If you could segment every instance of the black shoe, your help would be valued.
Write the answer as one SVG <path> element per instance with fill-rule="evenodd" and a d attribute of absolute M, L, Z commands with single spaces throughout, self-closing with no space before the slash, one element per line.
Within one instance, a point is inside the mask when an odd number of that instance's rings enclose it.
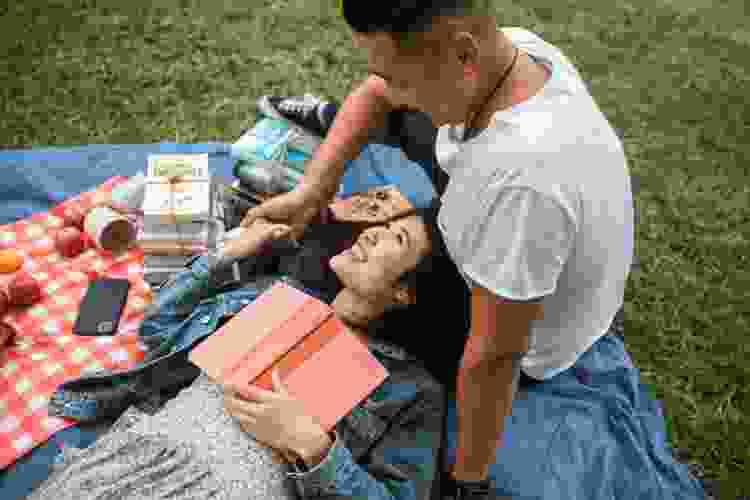
<path fill-rule="evenodd" d="M 262 96 L 257 100 L 257 108 L 265 115 L 272 118 L 283 119 L 323 139 L 332 125 L 332 118 L 322 111 L 328 103 L 310 94 L 306 93 L 304 97 L 294 96 L 296 97 Z"/>

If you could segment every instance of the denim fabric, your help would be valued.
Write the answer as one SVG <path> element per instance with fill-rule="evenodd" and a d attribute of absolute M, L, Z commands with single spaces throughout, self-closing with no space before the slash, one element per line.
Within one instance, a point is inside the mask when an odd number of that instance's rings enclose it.
<path fill-rule="evenodd" d="M 511 417 L 507 419 L 501 444 L 498 448 L 495 463 L 489 471 L 499 497 L 542 500 L 595 499 L 605 498 L 654 500 L 703 499 L 705 494 L 700 483 L 689 474 L 687 466 L 676 461 L 666 440 L 665 423 L 658 404 L 640 382 L 638 370 L 634 366 L 620 337 L 611 332 L 601 338 L 569 369 L 550 379 L 523 387 L 515 399 Z M 450 401 L 448 406 L 447 453 L 449 462 L 455 461 L 455 401 Z"/>
<path fill-rule="evenodd" d="M 297 490 L 302 498 L 350 499 L 357 498 L 381 500 L 392 499 L 404 500 L 413 499 L 427 500 L 431 497 L 437 466 L 438 449 L 442 439 L 442 425 L 445 414 L 445 392 L 427 372 L 421 364 L 412 360 L 397 360 L 378 351 L 372 351 L 390 373 L 385 382 L 336 425 L 337 440 L 326 458 L 320 465 L 305 473 L 290 474 L 296 481 Z"/>
<path fill-rule="evenodd" d="M 145 318 L 140 328 L 139 335 L 148 345 L 158 345 L 158 353 L 171 354 L 184 351 L 212 333 L 221 319 L 235 314 L 258 297 L 263 292 L 252 281 L 229 293 L 215 295 L 200 301 L 197 305 L 189 304 L 190 313 L 186 316 L 180 313 L 177 307 L 186 289 L 207 278 L 208 274 L 207 258 L 203 256 L 192 261 L 189 271 L 178 274 L 170 285 L 162 289 L 156 294 L 153 305 L 158 310 L 158 314 Z"/>
<path fill-rule="evenodd" d="M 68 447 L 81 449 L 89 446 L 103 433 L 107 430 L 111 422 L 104 422 L 101 424 L 77 426 L 66 429 L 57 433 L 48 441 L 3 470 L 0 476 L 0 498 L 10 500 L 26 498 L 32 491 L 48 477 L 55 462 L 61 455 L 63 449 Z"/>

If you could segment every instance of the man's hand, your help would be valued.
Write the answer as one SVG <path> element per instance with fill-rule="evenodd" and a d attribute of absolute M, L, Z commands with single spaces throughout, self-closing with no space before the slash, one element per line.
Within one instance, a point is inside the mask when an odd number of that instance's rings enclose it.
<path fill-rule="evenodd" d="M 285 456 L 297 455 L 309 466 L 317 465 L 326 455 L 332 443 L 328 435 L 315 419 L 306 413 L 299 400 L 290 395 L 280 381 L 275 370 L 272 375 L 274 387 L 272 392 L 252 386 L 242 387 L 227 387 L 225 393 L 225 407 L 230 416 L 236 419 L 243 430 L 251 435 L 258 441 L 280 452 Z"/>
<path fill-rule="evenodd" d="M 290 192 L 276 196 L 253 208 L 248 211 L 240 225 L 248 228 L 257 218 L 264 218 L 272 222 L 287 224 L 292 228 L 291 237 L 296 240 L 300 238 L 308 224 L 312 222 L 333 199 L 336 189 L 331 186 L 327 186 L 320 183 L 310 183 L 306 185 L 304 181 Z"/>
<path fill-rule="evenodd" d="M 245 228 L 241 235 L 237 238 L 228 242 L 222 252 L 222 256 L 230 260 L 243 259 L 255 254 L 264 243 L 289 237 L 291 231 L 291 227 L 283 224 L 275 224 L 260 218 L 255 220 L 252 224 Z"/>

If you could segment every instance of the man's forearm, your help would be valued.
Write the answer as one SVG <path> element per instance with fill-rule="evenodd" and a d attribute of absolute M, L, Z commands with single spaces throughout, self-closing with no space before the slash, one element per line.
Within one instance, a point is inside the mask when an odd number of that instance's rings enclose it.
<path fill-rule="evenodd" d="M 490 466 L 494 463 L 497 449 L 500 445 L 506 417 L 511 414 L 513 401 L 517 387 L 521 354 L 494 360 L 489 360 L 471 364 L 463 363 L 459 372 L 457 384 L 457 444 L 456 461 L 452 472 L 456 479 L 471 481 L 486 479 Z"/>
<path fill-rule="evenodd" d="M 328 132 L 325 141 L 320 145 L 306 169 L 304 182 L 313 183 L 317 186 L 325 186 L 335 190 L 331 193 L 326 193 L 331 199 L 339 185 L 338 181 L 343 175 L 345 162 L 356 158 L 364 145 L 368 142 L 371 130 L 384 126 L 388 113 L 394 108 L 385 96 L 383 85 L 376 77 L 370 77 L 362 83 L 346 98 L 337 114 L 332 126 Z"/>

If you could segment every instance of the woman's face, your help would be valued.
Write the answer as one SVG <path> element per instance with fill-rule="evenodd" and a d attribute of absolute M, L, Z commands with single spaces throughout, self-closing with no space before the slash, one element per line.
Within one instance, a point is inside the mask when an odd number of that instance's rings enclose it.
<path fill-rule="evenodd" d="M 329 206 L 335 219 L 340 222 L 365 223 L 384 223 L 389 220 L 405 215 L 415 209 L 406 198 L 393 186 L 385 186 L 372 189 L 362 193 L 357 193 L 345 199 L 334 202 Z"/>
<path fill-rule="evenodd" d="M 342 284 L 364 298 L 377 298 L 391 290 L 402 274 L 414 268 L 422 257 L 431 251 L 427 230 L 421 218 L 413 215 L 385 224 L 371 227 L 362 232 L 351 248 L 336 255 L 330 260 L 330 267 L 336 273 Z"/>

